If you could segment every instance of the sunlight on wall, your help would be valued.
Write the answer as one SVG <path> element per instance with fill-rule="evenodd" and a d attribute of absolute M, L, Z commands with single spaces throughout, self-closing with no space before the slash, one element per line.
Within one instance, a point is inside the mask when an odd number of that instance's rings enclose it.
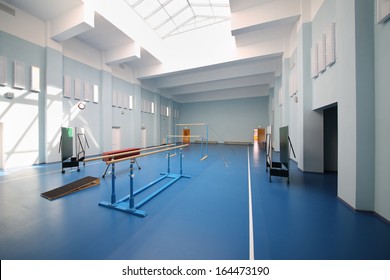
<path fill-rule="evenodd" d="M 237 49 L 234 38 L 231 34 L 230 29 L 230 22 L 228 21 L 217 24 L 189 32 L 170 37 L 164 40 L 164 48 L 167 56 L 164 62 L 166 64 L 170 67 L 178 69 L 189 67 L 208 65 L 228 61 L 234 56 Z"/>
<path fill-rule="evenodd" d="M 38 162 L 39 152 L 39 125 L 37 100 L 38 98 L 36 93 L 30 93 L 24 90 L 18 90 L 6 87 L 0 89 L 0 95 L 3 96 L 5 92 L 14 92 L 14 99 L 6 99 L 2 97 L 0 100 L 0 121 L 4 124 L 3 132 L 4 164 L 6 168 L 33 164 Z"/>
<path fill-rule="evenodd" d="M 46 156 L 49 162 L 58 160 L 61 158 L 57 152 L 59 147 L 60 139 L 60 133 L 62 118 L 62 89 L 52 86 L 47 86 L 46 92 L 47 90 L 46 111 L 46 116 L 51 116 L 45 118 L 46 122 L 46 150 L 48 154 Z"/>

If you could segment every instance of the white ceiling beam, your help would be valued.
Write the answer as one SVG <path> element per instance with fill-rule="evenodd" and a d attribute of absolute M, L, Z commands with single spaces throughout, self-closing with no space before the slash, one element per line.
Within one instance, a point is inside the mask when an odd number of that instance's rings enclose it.
<path fill-rule="evenodd" d="M 163 51 L 162 40 L 158 36 L 139 16 L 125 1 L 99 0 L 100 1 L 90 0 L 82 0 L 93 4 L 96 12 L 100 14 L 113 25 L 117 27 L 122 32 L 131 39 L 139 44 L 142 48 L 146 50 L 158 60 L 162 62 L 164 56 Z"/>
<path fill-rule="evenodd" d="M 164 95 L 170 95 L 187 94 L 203 92 L 221 90 L 251 86 L 266 85 L 273 84 L 274 77 L 275 77 L 274 73 L 266 73 L 268 74 L 248 76 L 235 78 L 230 78 L 203 83 L 185 85 L 178 87 L 164 89 L 160 89 L 160 92 Z"/>
<path fill-rule="evenodd" d="M 172 98 L 178 102 L 183 103 L 198 102 L 207 101 L 224 100 L 242 98 L 249 98 L 254 97 L 269 96 L 269 87 L 266 85 L 261 85 L 257 86 L 253 86 L 243 87 L 238 89 L 236 88 L 228 89 L 213 91 L 191 94 L 176 95 Z"/>
<path fill-rule="evenodd" d="M 109 65 L 112 64 L 117 64 L 137 60 L 141 58 L 141 48 L 138 43 L 133 42 L 135 43 L 130 43 L 125 45 L 119 46 L 115 48 L 110 49 L 104 52 L 105 56 L 105 63 Z"/>
<path fill-rule="evenodd" d="M 256 29 L 264 29 L 277 23 L 281 20 L 281 24 L 285 23 L 286 20 L 289 21 L 296 19 L 300 16 L 300 0 L 276 0 L 274 1 L 270 1 L 264 2 L 257 6 L 242 10 L 237 11 L 232 13 L 232 34 L 233 36 L 241 34 L 245 32 L 252 31 Z"/>
<path fill-rule="evenodd" d="M 60 16 L 54 19 L 50 22 L 51 30 L 51 39 L 61 42 L 76 36 L 84 32 L 94 28 L 94 11 L 89 5 L 83 4 Z"/>
<path fill-rule="evenodd" d="M 243 61 L 236 62 L 231 64 L 227 63 L 221 67 L 222 65 L 206 67 L 197 69 L 190 72 L 177 73 L 172 75 L 160 77 L 156 79 L 156 84 L 158 88 L 167 88 L 180 86 L 184 85 L 208 82 L 230 78 L 244 77 L 250 75 L 256 75 L 279 71 L 281 62 L 281 57 L 262 59 Z"/>

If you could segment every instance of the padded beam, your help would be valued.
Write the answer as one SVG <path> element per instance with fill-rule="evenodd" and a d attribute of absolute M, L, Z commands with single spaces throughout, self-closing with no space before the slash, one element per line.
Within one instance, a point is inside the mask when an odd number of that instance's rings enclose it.
<path fill-rule="evenodd" d="M 136 60 L 141 58 L 141 47 L 136 42 L 117 47 L 106 51 L 105 54 L 105 63 L 109 65 L 112 64 L 117 64 L 131 61 Z"/>
<path fill-rule="evenodd" d="M 51 21 L 51 38 L 56 41 L 61 42 L 76 36 L 93 28 L 94 28 L 94 10 L 87 6 L 88 5 L 83 4 Z"/>

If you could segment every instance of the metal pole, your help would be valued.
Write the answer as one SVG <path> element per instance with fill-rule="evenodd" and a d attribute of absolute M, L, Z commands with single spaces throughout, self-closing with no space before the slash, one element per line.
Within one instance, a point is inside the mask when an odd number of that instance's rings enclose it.
<path fill-rule="evenodd" d="M 180 174 L 181 176 L 183 172 L 182 171 L 182 157 L 183 159 L 182 150 L 184 149 L 180 148 Z"/>
<path fill-rule="evenodd" d="M 170 171 L 170 150 L 168 150 L 167 155 L 168 164 L 166 165 L 168 165 L 167 168 L 167 172 L 169 175 Z"/>
<path fill-rule="evenodd" d="M 208 124 L 204 124 L 206 125 L 206 154 L 208 157 Z"/>
<path fill-rule="evenodd" d="M 116 200 L 115 187 L 115 178 L 116 180 L 115 171 L 115 163 L 112 163 L 112 189 L 111 200 L 111 204 L 116 204 Z"/>
<path fill-rule="evenodd" d="M 130 184 L 129 201 L 129 209 L 133 209 L 134 207 L 134 181 L 134 174 L 133 167 L 135 160 L 133 159 L 131 159 L 130 164 Z"/>
<path fill-rule="evenodd" d="M 202 135 L 201 140 L 201 159 L 202 159 L 204 155 L 203 150 L 203 146 L 204 138 Z"/>

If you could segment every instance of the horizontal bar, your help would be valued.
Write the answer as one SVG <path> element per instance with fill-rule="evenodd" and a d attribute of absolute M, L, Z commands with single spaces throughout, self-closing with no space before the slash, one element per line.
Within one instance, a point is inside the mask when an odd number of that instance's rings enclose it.
<path fill-rule="evenodd" d="M 106 164 L 110 164 L 124 161 L 134 159 L 141 157 L 143 157 L 158 153 L 175 149 L 180 148 L 186 147 L 190 145 L 189 144 L 185 144 L 183 145 L 175 146 L 150 152 L 142 154 L 132 156 L 120 159 L 108 161 L 107 160 Z"/>

